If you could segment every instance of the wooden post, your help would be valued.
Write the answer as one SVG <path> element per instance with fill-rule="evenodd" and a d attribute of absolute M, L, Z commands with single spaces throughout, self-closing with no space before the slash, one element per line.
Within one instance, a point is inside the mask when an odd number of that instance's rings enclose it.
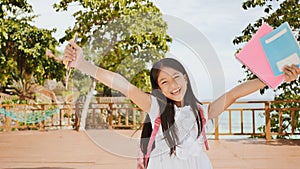
<path fill-rule="evenodd" d="M 291 120 L 292 128 L 292 132 L 291 130 L 292 135 L 294 135 L 295 127 L 296 123 L 295 125 L 295 111 L 294 109 L 291 113 Z"/>
<path fill-rule="evenodd" d="M 120 127 L 121 123 L 121 115 L 120 111 L 122 110 L 118 109 L 117 108 L 118 114 L 118 124 Z"/>
<path fill-rule="evenodd" d="M 125 126 L 128 126 L 129 124 L 129 109 L 127 108 L 124 110 L 126 111 L 125 114 Z"/>
<path fill-rule="evenodd" d="M 243 110 L 240 110 L 240 114 L 241 128 L 241 134 L 245 133 L 244 132 L 244 128 L 243 115 Z"/>
<path fill-rule="evenodd" d="M 63 115 L 61 109 L 59 112 L 59 124 L 61 130 L 62 128 L 62 121 Z"/>
<path fill-rule="evenodd" d="M 103 116 L 103 111 L 104 113 L 103 109 L 104 110 L 103 108 L 98 109 L 100 110 L 99 114 L 100 124 L 99 123 L 100 126 L 98 127 L 103 128 L 105 127 Z"/>
<path fill-rule="evenodd" d="M 215 120 L 215 140 L 219 140 L 219 128 L 218 117 L 216 117 Z"/>
<path fill-rule="evenodd" d="M 282 135 L 283 131 L 283 125 L 282 127 L 283 119 L 282 115 L 283 113 L 281 109 L 279 112 L 279 135 Z"/>
<path fill-rule="evenodd" d="M 45 105 L 44 104 L 40 105 L 42 106 L 42 117 L 40 117 L 44 119 L 45 115 Z M 45 120 L 42 120 L 41 123 L 41 131 L 45 131 Z"/>
<path fill-rule="evenodd" d="M 71 126 L 71 119 L 72 113 L 72 109 L 70 106 L 68 110 L 67 108 L 67 117 L 68 121 L 67 119 L 68 123 L 68 126 Z"/>
<path fill-rule="evenodd" d="M 113 113 L 112 103 L 109 103 L 109 108 L 108 121 L 109 129 L 112 129 L 113 117 L 112 113 Z"/>
<path fill-rule="evenodd" d="M 5 128 L 6 132 L 10 132 L 11 130 L 11 125 L 10 127 L 11 123 L 11 118 L 10 117 L 6 115 L 5 120 Z M 9 110 L 9 106 L 5 106 L 5 110 L 9 111 L 7 110 Z"/>
<path fill-rule="evenodd" d="M 265 119 L 266 123 L 265 126 L 266 140 L 271 140 L 271 127 L 270 114 L 270 110 L 269 105 L 271 104 L 267 101 L 266 103 L 265 101 Z"/>
<path fill-rule="evenodd" d="M 255 122 L 255 112 L 256 111 L 252 110 L 252 125 L 253 123 L 252 130 L 253 135 L 254 137 L 256 132 L 255 125 L 256 127 Z"/>
<path fill-rule="evenodd" d="M 229 134 L 232 135 L 232 110 L 228 110 L 229 122 Z"/>
<path fill-rule="evenodd" d="M 95 108 L 92 108 L 92 123 L 91 127 L 96 128 L 97 128 L 97 121 L 96 112 Z"/>
<path fill-rule="evenodd" d="M 132 114 L 133 120 L 133 127 L 135 130 L 137 125 L 136 124 L 136 114 L 138 111 L 138 109 L 136 108 L 132 108 L 132 110 L 133 116 Z"/>
<path fill-rule="evenodd" d="M 75 123 L 74 121 L 75 125 L 74 123 L 75 127 L 75 130 L 78 131 L 79 131 L 79 129 L 80 125 L 79 127 L 80 123 L 79 110 L 79 104 L 80 103 L 76 102 L 75 107 Z"/>

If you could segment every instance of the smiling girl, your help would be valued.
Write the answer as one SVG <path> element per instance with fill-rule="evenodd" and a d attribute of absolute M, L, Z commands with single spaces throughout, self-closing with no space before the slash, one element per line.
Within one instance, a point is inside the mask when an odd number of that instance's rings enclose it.
<path fill-rule="evenodd" d="M 149 114 L 152 124 L 155 125 L 155 120 L 158 116 L 161 122 L 155 139 L 155 147 L 151 154 L 147 169 L 210 169 L 212 166 L 206 154 L 202 149 L 205 137 L 202 131 L 205 129 L 204 123 L 206 119 L 212 119 L 216 117 L 220 114 L 234 102 L 239 98 L 245 96 L 265 87 L 265 84 L 259 79 L 250 80 L 235 87 L 218 98 L 206 106 L 202 105 L 195 96 L 192 90 L 190 80 L 187 73 L 184 68 L 177 60 L 169 58 L 162 59 L 154 64 L 151 70 L 150 75 L 152 90 L 151 94 L 146 93 L 130 83 L 122 75 L 98 67 L 89 62 L 84 59 L 82 49 L 71 40 L 69 45 L 66 46 L 64 54 L 64 63 L 71 62 L 71 66 L 91 76 L 111 88 L 119 91 L 134 102 L 141 109 Z M 284 66 L 285 77 L 285 81 L 289 82 L 295 80 L 300 73 L 300 69 L 296 66 Z M 142 164 L 139 168 L 143 168 Z"/>

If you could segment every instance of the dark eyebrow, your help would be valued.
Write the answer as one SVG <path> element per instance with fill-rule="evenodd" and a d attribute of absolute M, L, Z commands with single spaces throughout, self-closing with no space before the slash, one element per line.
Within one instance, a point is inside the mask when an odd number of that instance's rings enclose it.
<path fill-rule="evenodd" d="M 171 76 L 180 75 L 180 73 L 178 72 L 176 72 Z"/>

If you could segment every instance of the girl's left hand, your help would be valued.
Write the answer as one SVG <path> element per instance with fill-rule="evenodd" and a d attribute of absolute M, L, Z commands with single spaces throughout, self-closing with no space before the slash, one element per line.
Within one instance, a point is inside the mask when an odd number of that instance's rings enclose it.
<path fill-rule="evenodd" d="M 300 68 L 293 64 L 292 66 L 284 66 L 283 70 L 285 75 L 285 80 L 286 82 L 290 82 L 296 80 L 298 77 L 300 73 Z"/>

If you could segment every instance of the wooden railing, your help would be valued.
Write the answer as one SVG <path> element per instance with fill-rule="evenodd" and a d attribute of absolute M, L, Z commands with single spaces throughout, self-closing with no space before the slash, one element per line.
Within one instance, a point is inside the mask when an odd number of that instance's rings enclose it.
<path fill-rule="evenodd" d="M 76 119 L 75 108 L 74 104 L 0 104 L 0 131 L 22 130 L 27 129 L 39 129 L 43 130 L 47 128 L 70 128 L 75 127 Z M 49 111 L 51 113 L 49 117 L 46 116 Z M 39 116 L 33 116 L 36 114 Z"/>
<path fill-rule="evenodd" d="M 119 102 L 111 103 L 113 102 L 109 102 L 107 103 L 91 103 L 88 110 L 87 117 L 86 128 L 92 128 L 96 129 L 101 128 L 115 128 L 130 129 L 134 129 L 139 128 L 142 123 L 145 116 L 145 113 L 140 110 L 140 109 L 130 102 Z M 83 103 L 77 103 L 76 106 L 78 108 L 77 112 L 81 112 L 83 108 Z M 82 113 L 79 113 L 79 119 L 81 114 Z"/>
<path fill-rule="evenodd" d="M 214 126 L 213 124 L 214 129 L 213 132 L 209 133 L 210 135 L 214 135 L 214 139 L 219 139 L 220 136 L 244 135 L 247 136 L 259 136 L 264 137 L 268 140 L 272 139 L 272 135 L 282 135 L 280 136 L 289 135 L 300 135 L 299 128 L 295 127 L 300 123 L 300 119 L 298 122 L 298 118 L 300 118 L 300 100 L 290 100 L 288 101 L 244 101 L 236 102 L 222 113 L 219 117 L 213 120 Z M 279 122 L 275 125 L 279 126 L 279 132 L 271 132 L 271 114 L 278 114 Z M 290 115 L 290 125 L 289 130 L 283 131 L 283 111 L 289 111 Z M 270 106 L 276 103 L 280 103 L 284 104 L 293 103 L 298 105 L 298 107 L 290 108 L 286 107 L 282 108 L 275 108 Z M 223 128 L 228 128 L 228 131 L 219 131 Z M 260 131 L 256 128 L 260 127 L 261 129 Z M 237 126 L 233 126 L 234 123 Z M 248 124 L 247 126 L 244 124 Z"/>
<path fill-rule="evenodd" d="M 73 128 L 78 130 L 79 128 L 81 114 L 83 107 L 83 103 L 78 103 L 74 104 L 37 104 L 33 105 L 19 104 L 0 104 L 0 131 L 22 130 L 27 129 L 37 129 L 66 128 Z M 105 103 L 91 103 L 88 108 L 86 128 L 92 128 L 96 129 L 103 128 L 115 128 L 132 129 L 139 128 L 146 114 L 143 112 L 133 104 L 130 102 L 107 102 Z M 18 118 L 12 118 L 15 117 L 21 117 L 25 118 L 29 115 L 40 112 L 39 118 L 44 118 L 46 120 L 36 121 L 28 122 L 24 122 Z M 58 112 L 52 115 L 48 118 L 45 118 L 46 115 L 46 111 L 50 109 L 59 108 Z M 6 114 L 2 113 L 5 109 Z M 28 119 L 24 119 L 24 121 L 28 121 Z"/>
<path fill-rule="evenodd" d="M 215 138 L 213 139 L 218 139 L 223 136 L 241 135 L 250 136 L 260 136 L 264 137 L 268 140 L 272 138 L 272 135 L 285 135 L 289 134 L 294 135 L 300 135 L 299 127 L 297 129 L 297 122 L 299 125 L 300 111 L 300 106 L 293 108 L 274 108 L 270 105 L 280 102 L 287 104 L 292 103 L 300 105 L 300 100 L 294 101 L 258 101 L 236 102 L 218 117 L 212 121 L 208 121 L 209 134 Z M 52 115 L 48 118 L 38 122 L 30 123 L 22 123 L 15 119 L 11 119 L 8 115 L 0 114 L 0 131 L 10 131 L 16 129 L 26 129 L 35 128 L 43 130 L 49 128 L 71 128 L 78 129 L 83 103 L 78 103 L 74 104 L 61 104 L 49 105 L 45 104 L 35 105 L 8 105 L 0 104 L 0 108 L 4 109 L 8 112 L 19 113 L 28 114 L 36 112 L 43 112 L 54 107 L 59 108 L 58 113 Z M 136 129 L 140 127 L 146 114 L 130 102 L 108 102 L 102 101 L 102 103 L 91 103 L 88 110 L 86 128 L 93 129 L 108 128 Z M 271 114 L 273 114 L 277 112 L 279 119 L 279 123 L 277 124 L 279 128 L 279 132 L 271 132 Z M 291 125 L 288 130 L 283 131 L 283 116 L 287 115 L 282 113 L 287 110 L 290 115 L 290 119 Z M 256 129 L 262 126 L 266 126 L 260 130 Z"/>

